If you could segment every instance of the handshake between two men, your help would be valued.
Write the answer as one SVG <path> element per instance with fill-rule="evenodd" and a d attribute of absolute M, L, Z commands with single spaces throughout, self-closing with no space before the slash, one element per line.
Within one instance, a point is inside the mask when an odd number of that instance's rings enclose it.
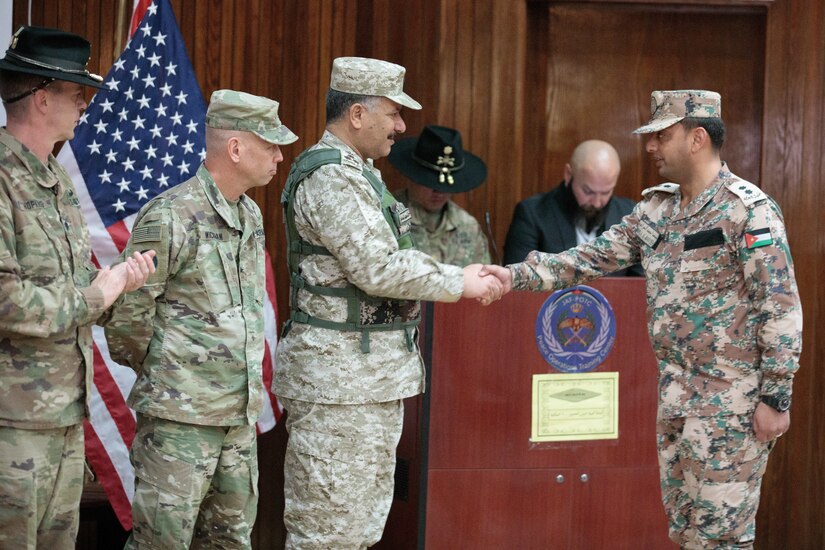
<path fill-rule="evenodd" d="M 512 290 L 512 274 L 508 268 L 496 265 L 471 264 L 464 268 L 464 285 L 463 298 L 473 298 L 477 300 L 483 305 L 488 305 L 501 298 Z"/>

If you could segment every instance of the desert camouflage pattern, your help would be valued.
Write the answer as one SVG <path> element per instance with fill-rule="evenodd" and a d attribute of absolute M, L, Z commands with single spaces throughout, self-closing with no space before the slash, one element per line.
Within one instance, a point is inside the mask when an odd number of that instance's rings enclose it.
<path fill-rule="evenodd" d="M 403 106 L 417 110 L 421 110 L 422 106 L 403 91 L 404 79 L 406 70 L 403 66 L 377 59 L 357 57 L 339 57 L 334 60 L 331 75 L 330 88 L 337 91 L 357 95 L 378 96 L 385 97 Z"/>
<path fill-rule="evenodd" d="M 640 261 L 646 274 L 648 331 L 659 366 L 659 417 L 716 416 L 753 413 L 761 395 L 790 396 L 801 347 L 802 312 L 783 220 L 778 206 L 757 187 L 735 176 L 724 165 L 715 181 L 681 211 L 679 186 L 667 183 L 644 192 L 645 198 L 626 218 L 592 242 L 556 255 L 532 252 L 524 263 L 511 265 L 514 289 L 551 290 L 579 284 Z M 745 245 L 744 233 L 769 227 L 773 244 L 751 249 Z"/>
<path fill-rule="evenodd" d="M 286 426 L 289 434 L 285 463 L 285 508 L 284 521 L 288 532 L 286 550 L 327 549 L 366 549 L 380 540 L 392 502 L 395 466 L 395 451 L 403 426 L 403 404 L 400 400 L 359 406 L 322 405 L 287 399 L 282 402 L 288 413 Z"/>
<path fill-rule="evenodd" d="M 278 115 L 279 103 L 268 98 L 232 90 L 216 90 L 211 96 L 206 116 L 206 122 L 207 126 L 218 129 L 245 131 L 253 133 L 269 143 L 280 145 L 286 145 L 297 141 L 298 137 L 282 124 Z"/>
<path fill-rule="evenodd" d="M 79 524 L 79 506 L 84 480 L 84 449 L 83 424 L 66 427 L 32 430 L 0 426 L 0 549 L 56 549 L 74 548 Z"/>
<path fill-rule="evenodd" d="M 342 152 L 342 163 L 323 165 L 302 182 L 295 193 L 295 225 L 302 238 L 312 244 L 326 248 L 332 256 L 314 254 L 303 257 L 298 268 L 309 284 L 338 288 L 353 284 L 372 297 L 449 301 L 458 301 L 463 290 L 463 269 L 442 264 L 414 249 L 399 250 L 398 242 L 382 211 L 380 198 L 363 174 L 364 169 L 371 170 L 380 180 L 380 173 L 328 130 L 314 148 L 339 148 Z M 362 353 L 360 332 L 322 328 L 300 323 L 292 323 L 290 329 L 282 338 L 277 349 L 273 390 L 278 396 L 311 402 L 350 404 L 384 402 L 419 394 L 423 389 L 424 375 L 423 364 L 416 346 L 409 350 L 405 330 L 374 331 L 369 334 L 370 353 Z M 291 307 L 323 320 L 345 322 L 347 317 L 346 298 L 322 296 L 298 288 L 296 301 Z"/>
<path fill-rule="evenodd" d="M 4 129 L 0 129 L 0 425 L 34 429 L 62 427 L 76 424 L 84 419 L 86 384 L 91 382 L 92 349 L 91 326 L 103 312 L 103 293 L 89 286 L 97 272 L 92 262 L 88 232 L 77 195 L 68 175 L 51 155 L 46 166 L 29 150 Z"/>
<path fill-rule="evenodd" d="M 408 191 L 404 189 L 395 194 L 396 198 L 408 206 L 411 216 L 411 232 L 416 248 L 429 255 L 439 262 L 462 267 L 475 263 L 489 264 L 491 261 L 487 239 L 479 223 L 472 215 L 452 201 L 448 201 L 442 213 L 433 214 L 413 203 L 409 198 Z M 434 230 L 430 230 L 430 219 L 434 216 L 438 216 L 440 220 Z"/>
<path fill-rule="evenodd" d="M 116 311 L 105 327 L 111 357 L 136 370 L 138 377 L 127 401 L 132 408 L 147 415 L 192 424 L 222 426 L 254 424 L 262 408 L 263 310 L 265 276 L 264 233 L 260 211 L 249 197 L 242 195 L 236 205 L 227 202 L 203 164 L 195 176 L 158 196 L 143 207 L 137 216 L 129 242 L 123 254 L 150 249 L 157 251 L 157 269 L 142 289 L 121 297 Z"/>
<path fill-rule="evenodd" d="M 651 96 L 651 118 L 645 125 L 632 132 L 636 134 L 658 132 L 686 118 L 721 118 L 721 96 L 717 92 L 702 90 L 675 90 L 671 91 L 652 91 Z"/>
<path fill-rule="evenodd" d="M 761 482 L 772 443 L 760 442 L 755 437 L 751 415 L 730 415 L 717 417 L 696 417 L 662 420 L 657 423 L 657 432 L 663 501 L 669 522 L 670 538 L 686 550 L 702 550 L 710 548 L 752 549 L 756 533 L 755 520 L 760 497 Z"/>
<path fill-rule="evenodd" d="M 257 444 L 255 426 L 220 427 L 216 426 L 194 426 L 138 414 L 136 434 L 131 453 L 136 475 L 136 482 L 133 506 L 133 531 L 125 549 L 217 548 L 251 548 L 251 534 L 257 513 L 258 489 Z"/>

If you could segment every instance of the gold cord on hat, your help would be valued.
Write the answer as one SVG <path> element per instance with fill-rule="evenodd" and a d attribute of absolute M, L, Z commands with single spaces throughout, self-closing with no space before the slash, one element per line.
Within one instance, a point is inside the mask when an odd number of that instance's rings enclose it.
<path fill-rule="evenodd" d="M 439 156 L 435 165 L 417 157 L 413 151 L 412 156 L 413 159 L 420 164 L 428 168 L 435 170 L 439 173 L 438 181 L 442 184 L 447 183 L 452 186 L 455 182 L 451 173 L 459 170 L 464 167 L 464 162 L 457 166 L 455 164 L 455 157 L 452 156 L 453 150 L 452 146 L 446 145 L 443 150 L 443 155 Z"/>

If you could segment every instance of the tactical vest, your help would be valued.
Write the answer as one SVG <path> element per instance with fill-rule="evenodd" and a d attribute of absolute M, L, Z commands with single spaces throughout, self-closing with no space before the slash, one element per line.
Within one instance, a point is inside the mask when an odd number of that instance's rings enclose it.
<path fill-rule="evenodd" d="M 414 351 L 414 330 L 420 321 L 420 305 L 419 301 L 390 299 L 370 296 L 354 285 L 336 288 L 310 284 L 302 275 L 299 268 L 301 258 L 310 255 L 332 255 L 325 247 L 311 244 L 300 236 L 295 225 L 294 196 L 301 182 L 322 166 L 329 164 L 342 164 L 342 154 L 338 148 L 307 150 L 293 161 L 281 198 L 284 212 L 288 255 L 287 260 L 290 275 L 291 291 L 290 295 L 291 315 L 284 328 L 285 335 L 293 322 L 324 328 L 345 331 L 356 331 L 361 333 L 361 351 L 369 354 L 369 333 L 375 331 L 404 330 L 408 351 Z M 366 168 L 361 172 L 380 199 L 382 212 L 398 243 L 399 249 L 410 249 L 415 247 L 408 229 L 404 231 L 402 226 L 409 225 L 410 212 L 387 191 L 385 184 Z M 297 293 L 301 289 L 316 295 L 346 298 L 347 305 L 347 320 L 342 323 L 318 318 L 298 309 Z"/>

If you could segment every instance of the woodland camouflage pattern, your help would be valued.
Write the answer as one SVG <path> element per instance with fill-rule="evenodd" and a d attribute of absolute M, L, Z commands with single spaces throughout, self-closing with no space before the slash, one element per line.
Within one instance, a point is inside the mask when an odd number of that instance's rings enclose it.
<path fill-rule="evenodd" d="M 647 190 L 633 212 L 594 241 L 556 255 L 532 252 L 524 263 L 510 265 L 514 289 L 558 289 L 581 283 L 640 261 L 646 274 L 648 330 L 659 367 L 659 405 L 657 426 L 663 497 L 670 524 L 670 537 L 684 548 L 714 548 L 727 543 L 750 549 L 755 533 L 755 519 L 761 481 L 771 444 L 757 441 L 751 421 L 761 395 L 790 396 L 801 347 L 802 321 L 801 307 L 782 217 L 778 206 L 757 187 L 731 174 L 724 163 L 715 181 L 682 210 L 678 185 L 669 182 Z M 769 244 L 749 248 L 745 234 L 770 231 Z"/>
<path fill-rule="evenodd" d="M 84 481 L 84 447 L 83 424 L 79 423 L 68 427 L 32 430 L 0 426 L 0 548 L 9 549 L 27 548 L 63 549 L 75 547 L 80 517 L 79 507 Z"/>
<path fill-rule="evenodd" d="M 86 384 L 91 382 L 92 349 L 91 326 L 103 312 L 103 293 L 98 289 L 89 287 L 97 271 L 92 263 L 88 232 L 73 185 L 63 168 L 50 155 L 48 167 L 4 129 L 0 129 L 0 275 L 0 425 L 36 429 L 68 426 L 81 422 L 85 413 Z"/>
<path fill-rule="evenodd" d="M 251 548 L 250 537 L 257 513 L 258 491 L 257 438 L 254 425 L 229 427 L 193 426 L 138 414 L 136 433 L 131 453 L 136 475 L 135 499 L 133 509 L 134 530 L 126 548 L 197 548 Z"/>
<path fill-rule="evenodd" d="M 439 262 L 462 267 L 475 263 L 487 264 L 491 263 L 487 239 L 478 222 L 472 215 L 452 201 L 448 201 L 443 212 L 432 214 L 411 201 L 406 189 L 396 193 L 396 198 L 408 206 L 412 219 L 411 232 L 416 248 L 429 255 Z M 428 230 L 428 218 L 434 215 L 441 217 L 440 222 L 434 231 Z"/>
<path fill-rule="evenodd" d="M 648 133 L 660 131 L 686 118 L 698 119 L 721 118 L 721 96 L 716 92 L 701 90 L 675 90 L 673 91 L 652 91 L 651 96 L 651 118 L 645 125 L 633 131 L 633 133 Z"/>
<path fill-rule="evenodd" d="M 113 359 L 136 369 L 138 376 L 127 403 L 137 411 L 152 416 L 193 424 L 226 426 L 254 424 L 262 408 L 263 310 L 265 276 L 264 235 L 260 210 L 248 196 L 242 195 L 237 205 L 230 205 L 222 195 L 203 164 L 194 177 L 160 195 L 145 205 L 138 214 L 125 255 L 152 248 L 157 254 L 157 269 L 143 288 L 122 297 L 116 314 L 106 326 L 106 336 Z"/>
<path fill-rule="evenodd" d="M 557 255 L 532 252 L 524 263 L 511 265 L 514 289 L 549 290 L 576 285 L 641 261 L 646 274 L 648 331 L 659 365 L 660 418 L 753 413 L 761 395 L 789 395 L 801 348 L 801 307 L 781 212 L 774 202 L 755 186 L 731 174 L 724 165 L 716 180 L 681 212 L 679 186 L 667 183 L 647 190 L 633 212 L 594 241 Z M 744 233 L 769 227 L 773 244 L 749 250 L 745 244 Z M 655 250 L 643 241 L 637 229 L 644 223 L 663 237 Z M 685 242 L 698 242 L 710 238 L 704 245 L 689 249 Z"/>
<path fill-rule="evenodd" d="M 759 442 L 755 436 L 751 414 L 710 417 L 696 417 L 664 419 L 657 422 L 657 438 L 663 503 L 668 519 L 671 539 L 686 550 L 703 550 L 707 548 L 751 548 L 756 534 L 755 520 L 761 492 L 761 483 L 773 442 Z"/>
<path fill-rule="evenodd" d="M 234 130 L 251 132 L 269 143 L 280 145 L 286 145 L 297 141 L 298 137 L 282 124 L 278 115 L 279 103 L 266 97 L 257 96 L 234 90 L 217 90 L 212 94 L 206 116 L 206 124 L 210 127 L 218 129 Z"/>

